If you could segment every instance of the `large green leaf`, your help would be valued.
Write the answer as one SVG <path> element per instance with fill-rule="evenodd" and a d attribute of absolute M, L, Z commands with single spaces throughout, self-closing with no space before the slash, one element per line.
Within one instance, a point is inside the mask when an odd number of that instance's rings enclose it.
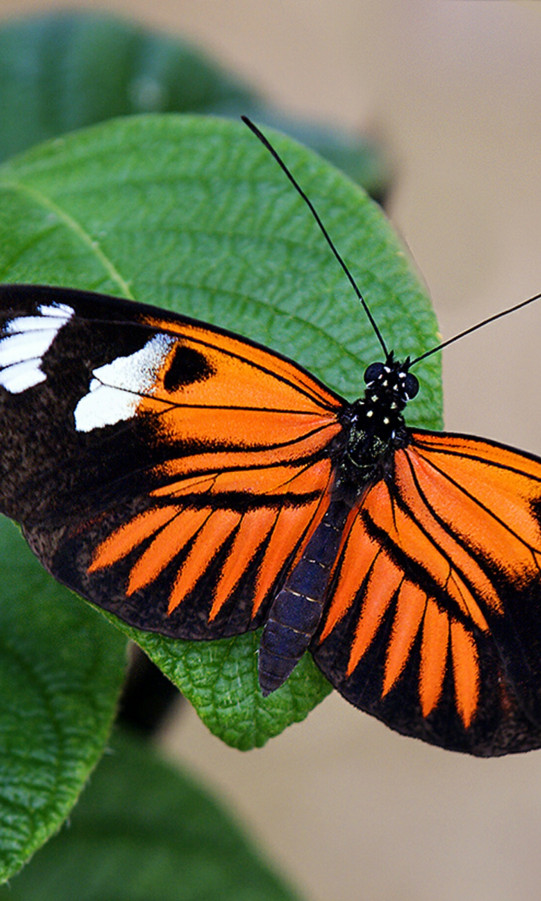
<path fill-rule="evenodd" d="M 125 670 L 125 639 L 112 629 L 104 630 L 102 619 L 88 606 L 84 607 L 65 589 L 54 583 L 32 555 L 13 525 L 2 519 L 0 523 L 0 568 L 1 578 L 0 625 L 0 883 L 17 872 L 28 857 L 56 832 L 70 811 L 94 766 L 100 758 L 108 736 Z"/>
<path fill-rule="evenodd" d="M 0 160 L 46 139 L 117 116 L 151 112 L 211 112 L 238 117 L 244 113 L 262 122 L 274 125 L 314 148 L 361 183 L 375 196 L 382 197 L 388 178 L 387 168 L 381 154 L 369 140 L 341 130 L 301 121 L 271 108 L 253 91 L 186 41 L 150 31 L 139 25 L 99 12 L 56 11 L 4 24 L 0 29 Z"/>
<path fill-rule="evenodd" d="M 147 901 L 153 897 L 162 901 L 295 901 L 299 896 L 288 888 L 261 859 L 256 849 L 228 814 L 186 774 L 168 766 L 128 736 L 117 735 L 112 744 L 113 752 L 104 757 L 71 817 L 69 826 L 48 844 L 10 885 L 0 890 L 0 901 Z"/>
<path fill-rule="evenodd" d="M 382 354 L 357 300 L 306 207 L 266 151 L 243 125 L 219 120 L 162 116 L 116 121 L 52 142 L 0 167 L 0 280 L 38 282 L 105 291 L 159 304 L 238 331 L 294 357 L 350 399 L 360 394 L 364 365 Z M 436 341 L 434 316 L 392 230 L 378 208 L 352 182 L 306 149 L 276 134 L 275 144 L 312 198 L 368 300 L 388 342 L 400 355 L 417 354 Z M 264 700 L 256 686 L 254 635 L 224 642 L 191 644 L 127 630 L 191 699 L 208 726 L 232 745 L 243 748 L 260 745 L 288 723 L 302 719 L 329 688 L 309 659 L 281 691 Z M 416 369 L 423 383 L 420 398 L 411 404 L 411 421 L 424 425 L 439 424 L 439 362 L 432 357 Z"/>

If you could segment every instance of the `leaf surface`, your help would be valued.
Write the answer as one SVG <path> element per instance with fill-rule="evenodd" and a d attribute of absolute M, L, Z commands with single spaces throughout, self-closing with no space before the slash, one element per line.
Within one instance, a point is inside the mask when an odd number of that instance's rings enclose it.
<path fill-rule="evenodd" d="M 60 826 L 70 811 L 101 754 L 109 734 L 125 669 L 125 639 L 115 630 L 103 628 L 102 618 L 87 605 L 80 604 L 70 592 L 53 581 L 33 556 L 15 527 L 4 518 L 0 522 L 0 781 L 0 882 L 9 879 Z"/>

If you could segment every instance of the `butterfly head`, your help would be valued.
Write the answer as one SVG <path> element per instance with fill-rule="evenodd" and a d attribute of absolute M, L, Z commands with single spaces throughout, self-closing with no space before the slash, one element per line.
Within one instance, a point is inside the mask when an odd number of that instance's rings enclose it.
<path fill-rule="evenodd" d="M 353 467 L 352 472 L 367 473 L 380 466 L 382 460 L 387 458 L 390 447 L 405 446 L 408 442 L 408 433 L 402 413 L 408 402 L 418 393 L 419 385 L 417 378 L 409 371 L 410 360 L 396 361 L 391 353 L 384 362 L 376 362 L 368 365 L 364 376 L 366 387 L 364 395 L 348 408 L 349 436 L 346 458 Z"/>
<path fill-rule="evenodd" d="M 409 371 L 410 362 L 409 358 L 402 362 L 394 360 L 392 352 L 385 362 L 375 362 L 369 365 L 365 371 L 364 378 L 366 389 L 363 401 L 368 408 L 373 408 L 376 404 L 380 410 L 382 406 L 392 411 L 402 411 L 408 402 L 417 395 L 419 388 L 419 383 L 415 375 Z"/>

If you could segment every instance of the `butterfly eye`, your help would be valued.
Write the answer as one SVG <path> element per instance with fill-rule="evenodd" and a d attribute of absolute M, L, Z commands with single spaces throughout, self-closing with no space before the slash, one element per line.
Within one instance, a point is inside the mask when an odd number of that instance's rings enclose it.
<path fill-rule="evenodd" d="M 411 373 L 407 373 L 405 380 L 405 393 L 409 400 L 416 396 L 419 390 L 419 384 L 418 380 L 415 375 Z"/>
<path fill-rule="evenodd" d="M 378 379 L 382 374 L 384 370 L 384 364 L 381 362 L 376 362 L 369 365 L 366 369 L 364 375 L 364 380 L 366 384 L 368 384 Z"/>

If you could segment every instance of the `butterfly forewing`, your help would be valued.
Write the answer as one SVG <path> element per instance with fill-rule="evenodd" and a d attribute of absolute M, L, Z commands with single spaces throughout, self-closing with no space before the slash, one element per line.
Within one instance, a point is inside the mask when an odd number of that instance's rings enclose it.
<path fill-rule="evenodd" d="M 61 580 L 135 626 L 185 638 L 204 638 L 237 633 L 256 626 L 271 596 L 322 514 L 320 505 L 333 480 L 331 448 L 340 443 L 340 399 L 301 369 L 278 355 L 213 327 L 140 305 L 86 293 L 30 286 L 4 287 L 1 294 L 0 385 L 4 441 L 1 464 L 2 510 L 22 523 L 27 538 L 46 566 Z"/>

